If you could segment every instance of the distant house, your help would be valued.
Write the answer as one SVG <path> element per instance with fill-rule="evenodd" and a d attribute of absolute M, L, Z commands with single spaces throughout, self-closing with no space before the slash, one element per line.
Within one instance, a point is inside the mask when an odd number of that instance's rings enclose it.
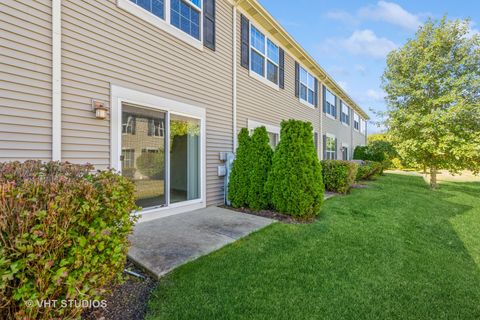
<path fill-rule="evenodd" d="M 356 146 L 366 144 L 367 115 L 349 96 L 256 0 L 87 0 L 81 1 L 39 0 L 3 1 L 0 17 L 2 29 L 0 108 L 0 161 L 35 159 L 68 161 L 75 163 L 92 163 L 99 169 L 112 167 L 133 178 L 137 185 L 139 202 L 144 208 L 144 216 L 157 217 L 222 203 L 224 194 L 224 178 L 219 175 L 218 167 L 224 165 L 221 154 L 235 151 L 237 134 L 241 128 L 267 127 L 272 148 L 280 141 L 280 121 L 293 118 L 311 122 L 314 128 L 313 136 L 320 159 L 350 159 Z M 101 108 L 109 109 L 105 117 L 99 112 Z"/>

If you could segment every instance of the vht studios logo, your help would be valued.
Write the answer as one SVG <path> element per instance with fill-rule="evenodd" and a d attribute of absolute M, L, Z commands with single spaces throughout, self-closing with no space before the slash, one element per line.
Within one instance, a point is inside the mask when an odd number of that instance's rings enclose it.
<path fill-rule="evenodd" d="M 29 300 L 25 303 L 28 308 L 34 307 L 43 308 L 102 308 L 107 308 L 107 300 Z"/>

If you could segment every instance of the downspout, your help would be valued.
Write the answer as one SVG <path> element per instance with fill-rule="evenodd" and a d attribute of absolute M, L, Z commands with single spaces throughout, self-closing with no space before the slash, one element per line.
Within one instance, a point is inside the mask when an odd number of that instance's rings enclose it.
<path fill-rule="evenodd" d="M 232 27 L 233 49 L 232 51 L 233 55 L 233 84 L 232 82 L 233 88 L 232 117 L 233 125 L 232 123 L 233 133 L 232 131 L 233 137 L 233 153 L 235 153 L 237 148 L 237 41 L 236 30 L 237 10 L 237 6 L 240 1 L 236 0 L 233 5 L 233 18 Z"/>
<path fill-rule="evenodd" d="M 61 161 L 61 101 L 62 103 L 61 94 L 62 87 L 61 78 L 61 0 L 52 0 L 52 145 L 51 149 L 52 153 L 52 161 Z"/>

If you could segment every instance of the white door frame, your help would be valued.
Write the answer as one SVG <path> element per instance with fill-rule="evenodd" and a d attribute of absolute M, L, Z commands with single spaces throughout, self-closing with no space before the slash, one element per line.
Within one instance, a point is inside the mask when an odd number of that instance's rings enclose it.
<path fill-rule="evenodd" d="M 122 135 L 121 131 L 122 125 L 122 104 L 127 103 L 167 112 L 166 121 L 170 120 L 170 114 L 179 115 L 199 119 L 201 124 L 200 155 L 200 177 L 201 195 L 200 199 L 193 200 L 172 204 L 167 207 L 148 209 L 142 210 L 140 222 L 148 221 L 172 215 L 206 207 L 206 110 L 202 107 L 187 104 L 173 100 L 138 91 L 111 84 L 110 123 L 111 146 L 110 151 L 110 166 L 121 173 L 121 160 L 120 162 Z M 169 153 L 167 149 L 166 166 L 168 176 L 169 174 Z M 168 144 L 169 134 L 167 131 L 166 138 Z M 164 189 L 169 190 L 168 185 Z M 167 176 L 167 185 L 169 180 Z"/>

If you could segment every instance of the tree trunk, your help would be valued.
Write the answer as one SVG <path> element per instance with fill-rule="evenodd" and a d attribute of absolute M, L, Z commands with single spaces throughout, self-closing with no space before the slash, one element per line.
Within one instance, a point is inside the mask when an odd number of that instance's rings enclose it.
<path fill-rule="evenodd" d="M 437 168 L 434 166 L 432 166 L 430 170 L 430 186 L 432 190 L 435 190 L 437 187 Z"/>

